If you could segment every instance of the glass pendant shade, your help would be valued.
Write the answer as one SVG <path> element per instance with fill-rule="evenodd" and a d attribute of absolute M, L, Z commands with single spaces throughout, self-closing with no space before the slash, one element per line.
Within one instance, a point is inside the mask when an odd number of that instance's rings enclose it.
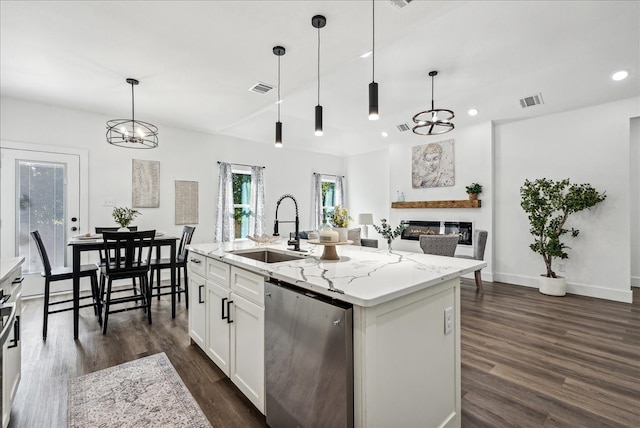
<path fill-rule="evenodd" d="M 132 89 L 132 115 L 131 119 L 116 119 L 107 121 L 107 129 L 106 138 L 108 143 L 119 147 L 139 149 L 150 149 L 158 147 L 158 128 L 154 125 L 143 121 L 135 120 L 134 86 L 139 84 L 138 80 L 131 78 L 127 78 L 126 82 L 130 84 Z"/>

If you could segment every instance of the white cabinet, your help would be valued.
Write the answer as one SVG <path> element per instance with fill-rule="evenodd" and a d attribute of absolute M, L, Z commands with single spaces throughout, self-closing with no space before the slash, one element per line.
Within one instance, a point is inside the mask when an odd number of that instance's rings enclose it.
<path fill-rule="evenodd" d="M 21 268 L 22 260 L 6 275 L 2 276 L 6 278 L 2 282 L 1 287 L 4 293 L 11 295 L 7 302 L 15 304 L 15 311 L 16 317 L 10 334 L 2 349 L 2 427 L 6 428 L 9 424 L 11 408 L 15 398 L 21 377 L 21 351 L 20 328 L 20 320 L 22 308 L 21 301 Z"/>
<path fill-rule="evenodd" d="M 199 255 L 190 253 L 189 267 L 190 283 L 189 295 L 191 299 L 189 309 L 190 337 L 233 382 L 258 409 L 264 413 L 264 277 L 214 259 Z M 192 316 L 193 307 L 197 308 Z"/>

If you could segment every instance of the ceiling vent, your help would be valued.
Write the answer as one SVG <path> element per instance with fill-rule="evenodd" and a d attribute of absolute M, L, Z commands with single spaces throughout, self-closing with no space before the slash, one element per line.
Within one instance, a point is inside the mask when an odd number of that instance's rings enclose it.
<path fill-rule="evenodd" d="M 538 94 L 520 99 L 520 104 L 522 108 L 526 108 L 541 104 L 543 104 L 543 101 L 541 93 Z"/>
<path fill-rule="evenodd" d="M 399 9 L 403 8 L 413 1 L 411 0 L 388 0 L 389 2 L 390 3 Z"/>
<path fill-rule="evenodd" d="M 251 93 L 252 92 L 259 94 L 265 94 L 271 90 L 275 88 L 275 87 L 276 86 L 261 82 L 258 82 L 248 89 Z"/>
<path fill-rule="evenodd" d="M 409 131 L 411 129 L 409 125 L 407 123 L 404 123 L 397 125 L 397 129 L 401 132 Z"/>

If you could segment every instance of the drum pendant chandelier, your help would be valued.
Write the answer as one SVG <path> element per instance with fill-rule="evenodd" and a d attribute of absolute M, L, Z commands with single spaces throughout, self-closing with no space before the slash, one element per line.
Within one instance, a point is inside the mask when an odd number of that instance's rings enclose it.
<path fill-rule="evenodd" d="M 454 129 L 454 124 L 450 121 L 455 117 L 453 110 L 443 109 L 435 109 L 434 104 L 434 77 L 439 73 L 436 71 L 432 71 L 428 73 L 432 80 L 432 86 L 431 109 L 429 110 L 423 111 L 414 115 L 413 120 L 416 124 L 412 129 L 413 133 L 420 135 L 437 135 L 446 133 Z"/>
<path fill-rule="evenodd" d="M 132 115 L 131 119 L 116 119 L 107 121 L 107 129 L 106 138 L 108 143 L 120 147 L 138 149 L 150 149 L 158 147 L 158 128 L 151 124 L 143 121 L 135 120 L 134 93 L 134 86 L 139 84 L 138 80 L 128 77 L 125 81 L 131 85 L 132 97 Z"/>

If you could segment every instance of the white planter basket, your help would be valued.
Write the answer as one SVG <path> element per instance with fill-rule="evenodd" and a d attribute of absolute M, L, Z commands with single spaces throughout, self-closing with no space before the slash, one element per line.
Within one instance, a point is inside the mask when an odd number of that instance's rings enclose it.
<path fill-rule="evenodd" d="M 564 296 L 566 293 L 566 279 L 563 277 L 552 278 L 545 275 L 541 275 L 539 279 L 539 289 L 540 293 L 553 296 Z"/>

